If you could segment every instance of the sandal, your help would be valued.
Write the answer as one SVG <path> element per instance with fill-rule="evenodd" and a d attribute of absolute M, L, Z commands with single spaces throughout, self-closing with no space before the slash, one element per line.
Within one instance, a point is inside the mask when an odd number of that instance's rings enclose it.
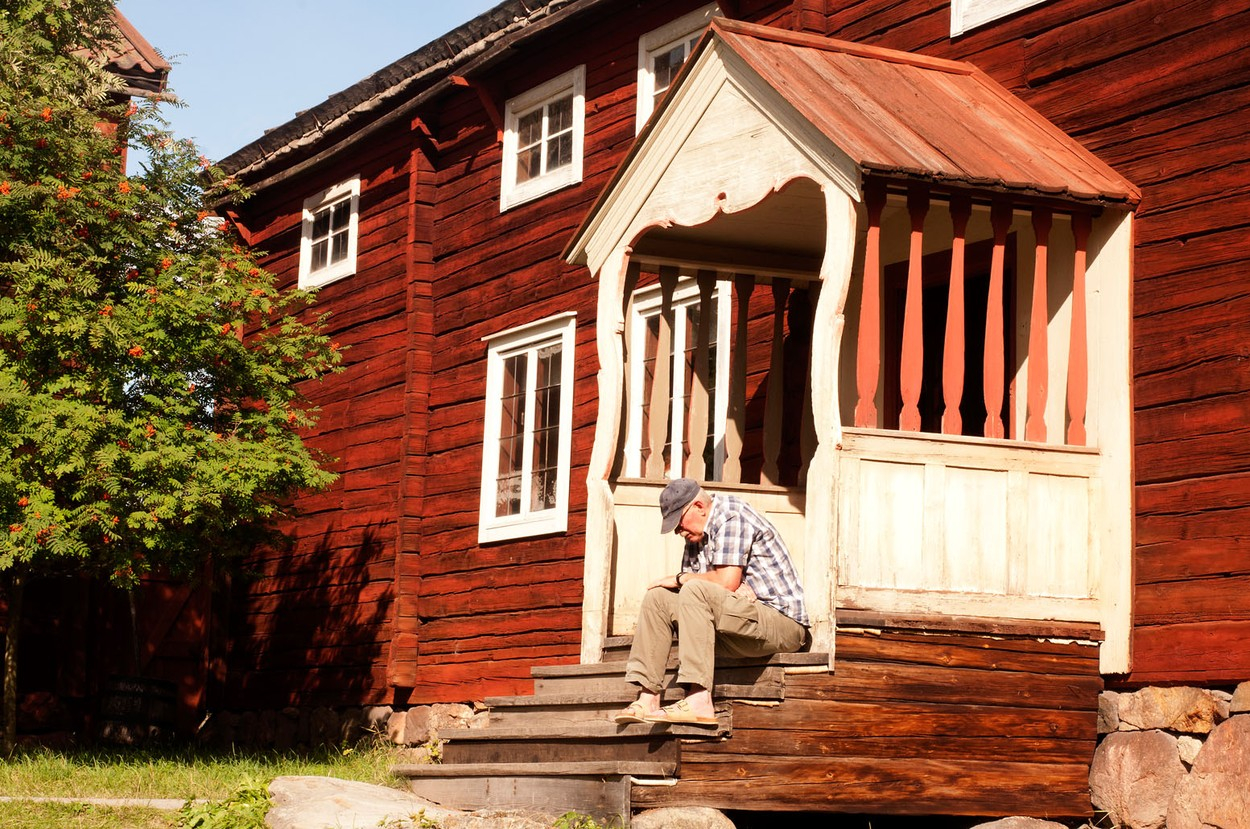
<path fill-rule="evenodd" d="M 651 712 L 646 708 L 640 700 L 636 700 L 614 715 L 613 721 L 619 724 L 641 723 L 646 721 Z"/>
<path fill-rule="evenodd" d="M 720 723 L 715 716 L 709 716 L 699 715 L 694 712 L 687 700 L 683 699 L 645 716 L 645 721 L 655 723 L 681 724 L 705 726 L 716 726 Z"/>

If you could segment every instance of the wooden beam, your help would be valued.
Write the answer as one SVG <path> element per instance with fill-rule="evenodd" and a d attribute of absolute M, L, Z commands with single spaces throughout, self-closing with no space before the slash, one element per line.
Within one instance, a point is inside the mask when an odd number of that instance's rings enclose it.
<path fill-rule="evenodd" d="M 473 90 L 477 95 L 491 122 L 495 126 L 497 133 L 497 141 L 502 141 L 504 127 L 503 118 L 491 92 L 484 83 L 467 79 L 462 75 L 451 75 L 450 80 L 453 86 L 465 87 Z"/>

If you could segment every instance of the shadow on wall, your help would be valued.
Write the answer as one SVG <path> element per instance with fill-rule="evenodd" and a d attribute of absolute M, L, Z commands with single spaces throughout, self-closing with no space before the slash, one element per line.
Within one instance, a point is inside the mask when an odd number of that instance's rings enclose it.
<path fill-rule="evenodd" d="M 315 544 L 297 535 L 286 549 L 264 551 L 247 562 L 252 571 L 236 579 L 232 592 L 224 694 L 212 707 L 229 710 L 257 710 L 292 706 L 300 708 L 370 704 L 387 694 L 384 651 L 388 642 L 393 590 L 393 544 L 381 541 L 384 522 L 373 522 L 357 527 L 350 526 L 350 513 L 337 510 Z"/>

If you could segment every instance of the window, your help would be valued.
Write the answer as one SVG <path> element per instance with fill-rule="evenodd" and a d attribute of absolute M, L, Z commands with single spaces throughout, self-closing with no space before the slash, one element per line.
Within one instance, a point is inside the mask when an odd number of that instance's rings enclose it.
<path fill-rule="evenodd" d="M 575 315 L 569 313 L 488 337 L 487 387 L 479 529 L 479 543 L 564 531 L 567 527 L 574 363 Z"/>
<path fill-rule="evenodd" d="M 629 323 L 629 387 L 639 392 L 630 396 L 627 414 L 624 475 L 643 478 L 652 452 L 649 441 L 656 359 L 668 360 L 670 384 L 666 398 L 666 438 L 663 449 L 665 473 L 672 478 L 680 477 L 687 472 L 680 463 L 674 464 L 672 445 L 697 447 L 703 456 L 705 480 L 720 480 L 724 461 L 724 439 L 729 396 L 728 382 L 729 374 L 729 337 L 731 292 L 727 281 L 717 281 L 712 290 L 710 307 L 703 310 L 698 283 L 688 276 L 679 281 L 673 293 L 670 354 L 660 356 L 660 322 L 663 311 L 660 285 L 635 292 Z M 698 435 L 686 436 L 692 388 L 696 380 L 695 357 L 699 328 L 706 324 L 708 332 L 708 420 Z"/>
<path fill-rule="evenodd" d="M 951 9 L 951 38 L 963 34 L 972 29 L 1040 3 L 1046 0 L 952 0 Z"/>
<path fill-rule="evenodd" d="M 692 52 L 712 18 L 721 14 L 716 4 L 709 4 L 643 36 L 639 42 L 638 78 L 636 132 L 640 132 L 682 66 Z"/>
<path fill-rule="evenodd" d="M 356 273 L 356 264 L 360 178 L 355 177 L 306 200 L 303 207 L 300 265 L 298 284 L 301 289 L 318 287 Z"/>
<path fill-rule="evenodd" d="M 561 188 L 581 181 L 584 131 L 585 93 L 585 66 L 578 67 L 506 103 L 501 196 L 501 211 Z"/>

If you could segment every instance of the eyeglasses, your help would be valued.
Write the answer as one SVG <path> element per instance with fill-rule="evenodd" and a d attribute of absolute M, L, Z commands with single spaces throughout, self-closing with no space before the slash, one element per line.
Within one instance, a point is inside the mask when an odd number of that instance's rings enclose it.
<path fill-rule="evenodd" d="M 691 501 L 682 511 L 677 524 L 673 530 L 674 534 L 681 535 L 683 534 L 683 525 L 685 517 L 689 511 L 697 501 Z"/>

